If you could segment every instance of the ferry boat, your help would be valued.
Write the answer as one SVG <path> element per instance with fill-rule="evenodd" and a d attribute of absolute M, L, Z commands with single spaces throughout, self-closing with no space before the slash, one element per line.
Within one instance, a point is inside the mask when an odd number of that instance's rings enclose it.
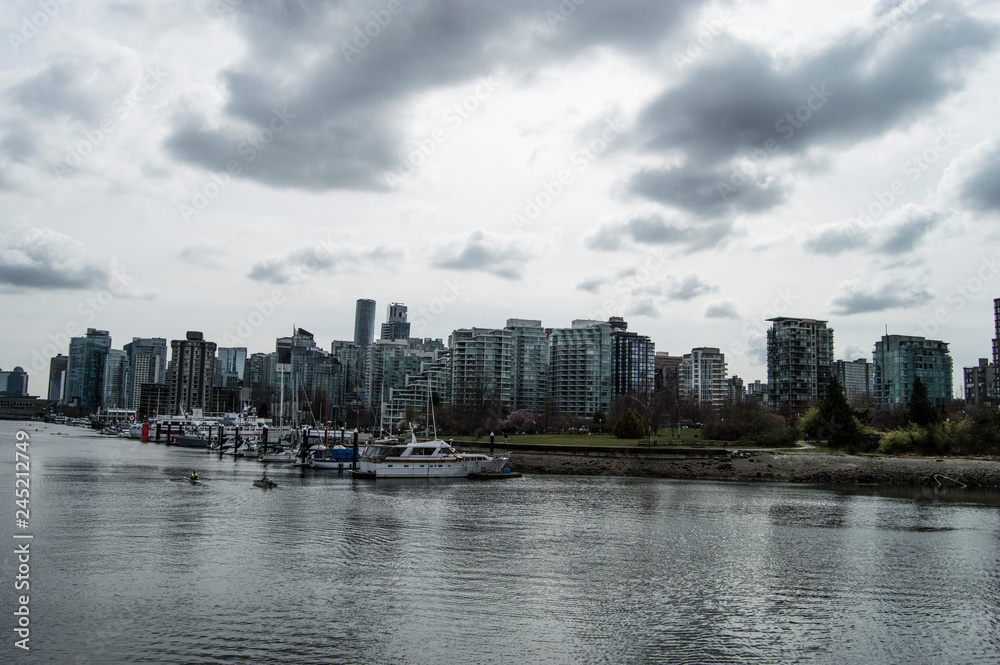
<path fill-rule="evenodd" d="M 496 455 L 459 453 L 450 443 L 436 438 L 428 441 L 418 441 L 411 430 L 409 443 L 378 441 L 367 445 L 360 454 L 358 476 L 370 478 L 463 478 L 475 474 L 489 474 L 502 473 L 510 453 Z"/>

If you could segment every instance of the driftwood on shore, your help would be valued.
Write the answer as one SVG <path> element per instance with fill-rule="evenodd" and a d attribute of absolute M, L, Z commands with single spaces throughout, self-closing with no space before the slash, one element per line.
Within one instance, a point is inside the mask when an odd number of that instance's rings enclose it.
<path fill-rule="evenodd" d="M 992 459 L 885 457 L 773 451 L 742 451 L 725 455 L 685 456 L 658 454 L 652 451 L 639 455 L 629 455 L 587 452 L 571 453 L 528 452 L 520 449 L 511 457 L 510 468 L 523 473 L 622 476 L 828 484 L 879 484 L 896 485 L 959 486 L 982 488 L 1000 488 L 1000 460 Z"/>

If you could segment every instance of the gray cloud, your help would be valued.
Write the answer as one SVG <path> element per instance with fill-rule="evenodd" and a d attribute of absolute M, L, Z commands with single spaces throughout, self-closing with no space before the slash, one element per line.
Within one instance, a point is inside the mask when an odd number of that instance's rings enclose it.
<path fill-rule="evenodd" d="M 606 281 L 599 278 L 589 278 L 577 284 L 576 289 L 591 293 L 596 294 Z"/>
<path fill-rule="evenodd" d="M 690 211 L 701 216 L 719 216 L 729 212 L 755 212 L 771 208 L 785 201 L 790 189 L 778 183 L 776 179 L 763 175 L 745 176 L 738 188 L 731 183 L 729 171 L 713 169 L 702 170 L 694 166 L 654 169 L 643 169 L 633 174 L 627 184 L 629 190 L 654 201 Z"/>
<path fill-rule="evenodd" d="M 107 288 L 113 277 L 111 259 L 95 256 L 81 242 L 52 230 L 20 227 L 7 229 L 0 233 L 0 284 L 17 289 L 63 290 L 83 290 L 97 288 Z"/>
<path fill-rule="evenodd" d="M 854 30 L 812 54 L 787 64 L 757 47 L 720 39 L 714 51 L 686 71 L 686 80 L 664 92 L 644 110 L 634 131 L 636 143 L 649 152 L 684 156 L 683 164 L 667 169 L 637 171 L 627 185 L 636 194 L 707 215 L 719 215 L 730 209 L 757 212 L 781 203 L 788 192 L 771 184 L 759 192 L 756 184 L 736 185 L 735 197 L 724 205 L 711 196 L 717 173 L 731 173 L 739 164 L 753 162 L 759 172 L 775 157 L 800 155 L 817 145 L 852 145 L 876 136 L 889 129 L 903 127 L 965 83 L 969 66 L 996 39 L 996 26 L 982 24 L 951 3 L 944 12 L 937 3 L 934 7 L 921 8 L 896 31 Z"/>
<path fill-rule="evenodd" d="M 995 143 L 992 148 L 984 153 L 975 171 L 968 176 L 962 186 L 962 196 L 967 205 L 977 210 L 984 211 L 988 210 L 1000 211 L 1000 143 Z"/>
<path fill-rule="evenodd" d="M 880 221 L 878 225 L 862 225 L 856 220 L 850 220 L 826 226 L 803 244 L 806 251 L 816 254 L 836 256 L 848 251 L 862 250 L 869 253 L 896 256 L 912 251 L 928 233 L 938 226 L 940 219 L 940 214 L 932 210 L 908 203 L 902 208 L 892 212 Z"/>
<path fill-rule="evenodd" d="M 448 86 L 469 85 L 471 90 L 482 77 L 510 68 L 528 80 L 536 69 L 579 56 L 588 49 L 603 46 L 628 51 L 640 51 L 664 38 L 701 0 L 665 4 L 651 0 L 623 0 L 613 4 L 537 3 L 530 0 L 513 0 L 501 3 L 402 3 L 400 12 L 391 14 L 362 3 L 243 2 L 233 8 L 248 49 L 244 58 L 220 75 L 228 93 L 221 124 L 207 121 L 210 109 L 195 109 L 177 118 L 174 130 L 164 145 L 175 158 L 211 170 L 222 170 L 228 161 L 237 160 L 243 168 L 242 176 L 280 188 L 386 190 L 386 174 L 398 166 L 402 153 L 411 149 L 400 126 L 399 109 L 417 94 Z M 239 151 L 246 138 L 265 129 L 275 106 L 297 116 L 252 162 L 246 162 Z M 372 15 L 381 11 L 381 25 Z"/>
<path fill-rule="evenodd" d="M 685 301 L 717 291 L 718 288 L 701 279 L 698 275 L 692 274 L 686 274 L 679 277 L 669 277 L 664 287 L 664 292 L 668 299 Z"/>
<path fill-rule="evenodd" d="M 502 235 L 476 229 L 466 236 L 449 241 L 435 253 L 432 263 L 435 267 L 467 271 L 482 271 L 509 280 L 517 280 L 521 278 L 524 265 L 531 255 L 517 239 L 511 239 Z"/>
<path fill-rule="evenodd" d="M 606 223 L 585 240 L 585 246 L 597 251 L 607 251 L 621 249 L 625 239 L 641 244 L 662 245 L 678 245 L 693 251 L 708 249 L 724 243 L 732 232 L 732 223 L 727 221 L 689 225 L 683 225 L 666 219 L 659 215 L 653 215 L 646 217 L 636 217 L 621 221 Z"/>
<path fill-rule="evenodd" d="M 932 300 L 932 296 L 926 288 L 918 287 L 907 287 L 900 283 L 887 282 L 877 286 L 866 282 L 853 281 L 840 284 L 831 302 L 831 312 L 840 315 L 848 315 L 882 311 L 899 308 L 906 308 L 920 306 Z"/>
<path fill-rule="evenodd" d="M 342 245 L 327 241 L 320 241 L 296 249 L 282 256 L 269 257 L 254 264 L 248 274 L 249 279 L 275 284 L 299 283 L 307 280 L 314 275 L 320 273 L 334 273 L 348 269 L 354 270 L 365 269 L 376 263 L 385 262 L 401 251 L 388 245 L 365 247 Z"/>
<path fill-rule="evenodd" d="M 731 301 L 720 301 L 709 304 L 704 313 L 705 318 L 726 319 L 739 319 L 739 314 L 735 304 Z"/>

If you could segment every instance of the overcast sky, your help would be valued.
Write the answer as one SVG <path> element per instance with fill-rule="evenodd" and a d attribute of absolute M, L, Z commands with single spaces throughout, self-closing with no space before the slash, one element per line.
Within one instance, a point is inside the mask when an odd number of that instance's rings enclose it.
<path fill-rule="evenodd" d="M 545 327 L 565 327 L 578 318 L 626 317 L 630 330 L 653 337 L 657 350 L 679 355 L 701 345 L 722 348 L 731 374 L 765 381 L 764 319 L 779 315 L 826 319 L 833 329 L 837 359 L 868 358 L 884 330 L 950 342 L 959 397 L 961 368 L 991 354 L 994 297 L 1000 297 L 1000 142 L 1000 4 L 993 2 L 731 2 L 592 0 L 293 2 L 237 0 L 106 2 L 4 2 L 0 64 L 0 368 L 26 367 L 32 394 L 46 395 L 47 359 L 90 326 L 110 330 L 115 349 L 137 336 L 179 338 L 192 329 L 223 345 L 273 352 L 275 338 L 303 326 L 327 349 L 333 339 L 352 339 L 355 299 L 373 298 L 381 322 L 390 301 L 408 304 L 413 335 L 446 338 L 455 327 L 502 327 L 508 318 L 540 319 Z"/>

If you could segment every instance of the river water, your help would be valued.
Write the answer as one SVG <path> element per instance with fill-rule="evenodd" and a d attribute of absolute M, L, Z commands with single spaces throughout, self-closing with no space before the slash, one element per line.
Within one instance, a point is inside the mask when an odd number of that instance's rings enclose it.
<path fill-rule="evenodd" d="M 13 490 L 3 492 L 2 640 L 1 663 L 1000 663 L 1000 493 L 949 489 L 836 488 L 606 477 L 535 476 L 499 481 L 360 481 L 340 474 L 271 466 L 279 487 L 265 491 L 252 486 L 259 462 L 97 435 L 74 427 L 0 422 L 2 484 L 14 488 L 15 430 L 25 428 L 30 438 L 30 526 L 16 528 Z M 30 534 L 30 591 L 15 591 L 17 534 Z M 29 592 L 30 653 L 15 647 L 18 596 Z M 175 482 L 196 469 L 205 483 Z"/>

